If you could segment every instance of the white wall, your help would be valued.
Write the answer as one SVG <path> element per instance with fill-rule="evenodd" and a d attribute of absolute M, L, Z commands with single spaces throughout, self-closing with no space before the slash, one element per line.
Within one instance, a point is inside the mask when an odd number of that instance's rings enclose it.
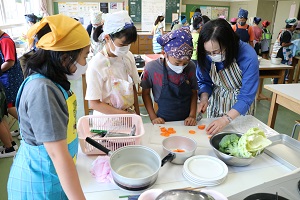
<path fill-rule="evenodd" d="M 248 10 L 248 19 L 255 17 L 257 12 L 258 0 L 253 0 L 251 1 L 235 1 L 230 3 L 230 18 L 237 17 L 239 9 L 242 8 L 246 10 Z"/>

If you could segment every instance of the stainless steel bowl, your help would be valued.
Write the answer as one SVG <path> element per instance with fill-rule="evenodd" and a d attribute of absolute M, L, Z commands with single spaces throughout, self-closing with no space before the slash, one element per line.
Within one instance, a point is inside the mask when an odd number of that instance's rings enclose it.
<path fill-rule="evenodd" d="M 227 135 L 235 134 L 239 137 L 243 136 L 242 135 L 241 133 L 227 132 L 222 132 L 214 135 L 210 138 L 210 144 L 213 148 L 214 152 L 217 156 L 220 159 L 228 165 L 235 166 L 246 166 L 252 163 L 257 157 L 257 156 L 253 158 L 241 158 L 233 156 L 223 153 L 217 149 L 219 149 L 219 144 L 223 137 Z"/>
<path fill-rule="evenodd" d="M 177 189 L 173 190 L 169 190 L 162 193 L 154 200 L 186 200 L 184 199 L 193 200 L 215 200 L 213 197 L 208 194 L 198 191 L 184 190 Z"/>

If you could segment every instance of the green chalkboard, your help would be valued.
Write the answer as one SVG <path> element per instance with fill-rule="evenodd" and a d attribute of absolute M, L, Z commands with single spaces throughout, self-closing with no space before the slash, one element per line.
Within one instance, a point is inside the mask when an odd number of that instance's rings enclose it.
<path fill-rule="evenodd" d="M 172 13 L 178 13 L 180 12 L 179 9 L 180 0 L 166 0 L 166 9 L 165 22 L 168 23 L 172 23 Z"/>
<path fill-rule="evenodd" d="M 141 22 L 142 10 L 142 5 L 141 0 L 129 0 L 129 15 L 133 21 L 134 22 Z"/>

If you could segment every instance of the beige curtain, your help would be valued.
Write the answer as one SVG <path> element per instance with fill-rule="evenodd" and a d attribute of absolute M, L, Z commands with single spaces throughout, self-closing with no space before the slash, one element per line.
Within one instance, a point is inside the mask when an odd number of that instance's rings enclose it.
<path fill-rule="evenodd" d="M 48 16 L 49 16 L 48 10 L 47 7 L 47 0 L 40 0 L 40 7 L 43 13 L 43 17 Z"/>

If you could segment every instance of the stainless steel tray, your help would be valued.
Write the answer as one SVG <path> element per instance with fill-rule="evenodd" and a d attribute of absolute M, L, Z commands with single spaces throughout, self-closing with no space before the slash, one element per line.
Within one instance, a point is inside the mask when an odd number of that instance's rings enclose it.
<path fill-rule="evenodd" d="M 300 141 L 294 139 L 287 135 L 281 134 L 273 136 L 267 138 L 272 141 L 272 144 L 264 150 L 265 153 L 284 165 L 290 169 L 293 170 L 300 167 Z"/>

